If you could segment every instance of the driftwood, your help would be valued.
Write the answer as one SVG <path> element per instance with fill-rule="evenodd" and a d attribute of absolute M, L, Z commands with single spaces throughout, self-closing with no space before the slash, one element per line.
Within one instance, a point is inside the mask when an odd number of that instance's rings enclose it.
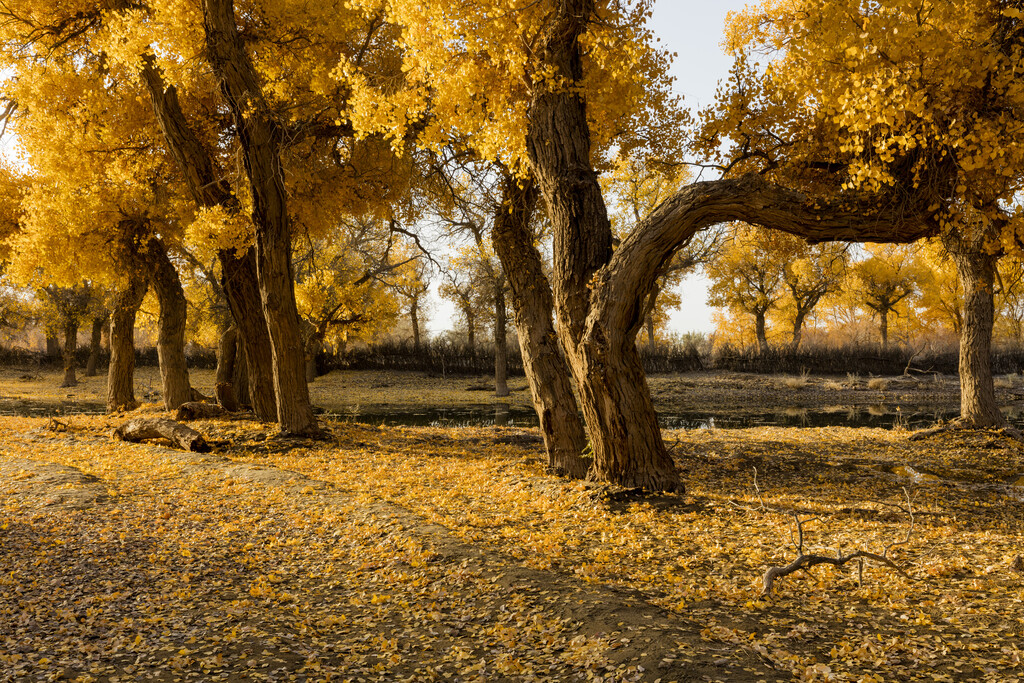
<path fill-rule="evenodd" d="M 213 403 L 199 402 L 187 402 L 178 407 L 175 418 L 178 421 L 182 421 L 220 417 L 224 415 L 228 412 L 224 407 Z"/>
<path fill-rule="evenodd" d="M 199 432 L 187 426 L 165 418 L 134 418 L 114 430 L 112 436 L 116 439 L 136 443 L 148 440 L 165 438 L 169 440 L 177 447 L 190 452 L 210 452 L 210 446 Z"/>
<path fill-rule="evenodd" d="M 890 552 L 895 547 L 909 543 L 915 526 L 915 522 L 910 493 L 904 487 L 903 491 L 907 501 L 906 511 L 909 517 L 909 525 L 905 537 L 886 546 L 881 554 L 860 550 L 845 555 L 838 553 L 836 557 L 804 553 L 804 541 L 803 524 L 818 518 L 801 519 L 795 511 L 790 513 L 795 521 L 798 537 L 797 544 L 797 557 L 787 565 L 771 567 L 765 572 L 762 581 L 762 597 L 769 596 L 773 591 L 776 580 L 802 570 L 806 571 L 815 565 L 825 564 L 841 567 L 853 560 L 858 560 L 858 583 L 863 586 L 863 563 L 865 559 L 873 560 L 890 568 L 906 578 L 912 578 L 888 556 Z"/>

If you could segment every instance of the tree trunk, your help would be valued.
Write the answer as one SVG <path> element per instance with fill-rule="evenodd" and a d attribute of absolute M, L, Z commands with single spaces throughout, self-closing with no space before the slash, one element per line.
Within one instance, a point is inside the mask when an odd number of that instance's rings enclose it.
<path fill-rule="evenodd" d="M 232 0 L 203 0 L 207 55 L 233 117 L 252 196 L 252 219 L 256 234 L 256 264 L 262 304 L 271 342 L 278 423 L 282 434 L 315 434 L 319 429 L 310 401 L 306 379 L 303 347 L 294 292 L 294 281 L 291 257 L 291 236 L 280 153 L 283 139 L 282 132 L 272 118 L 262 97 L 262 88 L 238 31 Z"/>
<path fill-rule="evenodd" d="M 220 337 L 218 346 L 215 388 L 215 396 L 219 405 L 228 411 L 235 412 L 240 408 L 234 390 L 234 379 L 236 359 L 236 350 L 238 342 L 237 328 L 231 325 Z"/>
<path fill-rule="evenodd" d="M 222 274 L 222 284 L 238 335 L 239 344 L 244 348 L 244 352 L 236 355 L 235 365 L 237 369 L 232 381 L 236 400 L 242 405 L 250 405 L 257 419 L 266 422 L 273 422 L 278 419 L 273 377 L 273 360 L 268 329 L 264 320 L 256 274 L 255 254 L 250 248 L 241 259 L 237 257 L 234 250 L 225 250 L 218 253 Z"/>
<path fill-rule="evenodd" d="M 754 312 L 755 320 L 755 330 L 757 343 L 761 354 L 765 354 L 769 352 L 769 346 L 766 337 L 766 312 L 759 310 Z"/>
<path fill-rule="evenodd" d="M 204 453 L 210 451 L 210 447 L 201 434 L 190 427 L 165 418 L 149 418 L 137 417 L 116 428 L 113 433 L 114 438 L 135 443 L 149 440 L 166 439 L 179 448 L 186 451 Z"/>
<path fill-rule="evenodd" d="M 419 296 L 413 298 L 410 305 L 410 313 L 412 330 L 413 336 L 414 352 L 418 355 L 421 349 L 421 337 L 419 321 Z"/>
<path fill-rule="evenodd" d="M 185 355 L 185 330 L 187 310 L 187 303 L 178 273 L 170 259 L 162 242 L 154 238 L 149 241 L 146 248 L 146 257 L 149 262 L 151 283 L 159 303 L 157 350 L 162 381 L 163 404 L 166 410 L 174 410 L 191 399 L 192 393 Z"/>
<path fill-rule="evenodd" d="M 98 375 L 97 371 L 102 343 L 103 329 L 109 317 L 105 315 L 101 317 L 94 318 L 92 322 L 90 344 L 90 350 L 85 373 L 86 377 L 92 377 Z"/>
<path fill-rule="evenodd" d="M 805 311 L 799 309 L 794 317 L 791 348 L 794 351 L 798 350 L 801 342 L 803 328 L 806 315 Z"/>
<path fill-rule="evenodd" d="M 76 376 L 76 360 L 75 356 L 77 348 L 78 319 L 70 315 L 65 321 L 64 326 L 64 343 L 63 352 L 64 378 L 61 387 L 72 387 L 78 384 Z"/>
<path fill-rule="evenodd" d="M 520 188 L 518 180 L 506 176 L 502 208 L 495 217 L 492 238 L 493 246 L 507 276 L 512 300 L 513 318 L 517 331 L 525 370 L 548 456 L 548 468 L 556 473 L 582 479 L 586 475 L 593 460 L 583 457 L 587 441 L 577 402 L 573 393 L 569 367 L 560 351 L 552 319 L 553 302 L 551 290 L 543 270 L 542 259 L 534 244 L 528 224 L 536 203 L 536 191 L 532 183 Z"/>
<path fill-rule="evenodd" d="M 138 405 L 134 393 L 134 379 L 135 357 L 134 332 L 136 315 L 147 290 L 147 282 L 140 269 L 129 268 L 127 285 L 115 295 L 110 316 L 110 358 L 108 370 L 107 397 L 107 412 L 115 412 L 134 409 Z"/>
<path fill-rule="evenodd" d="M 475 315 L 474 315 L 471 307 L 467 306 L 464 310 L 467 324 L 467 342 L 470 355 L 475 367 L 476 354 L 476 332 Z"/>
<path fill-rule="evenodd" d="M 110 333 L 111 323 L 109 313 L 108 313 L 103 322 L 102 331 L 102 346 L 104 351 L 109 355 L 111 351 L 111 346 Z"/>
<path fill-rule="evenodd" d="M 649 312 L 646 316 L 644 324 L 646 331 L 648 348 L 653 352 L 655 345 L 655 328 L 653 314 Z"/>
<path fill-rule="evenodd" d="M 507 335 L 507 313 L 505 295 L 505 277 L 499 274 L 494 279 L 494 300 L 495 312 L 494 335 L 495 357 L 494 361 L 495 381 L 495 396 L 500 397 L 510 396 L 507 381 L 508 350 Z"/>
<path fill-rule="evenodd" d="M 59 338 L 57 335 L 47 330 L 45 339 L 46 341 L 46 356 L 50 359 L 56 359 L 61 357 L 62 353 L 62 349 Z"/>
<path fill-rule="evenodd" d="M 244 385 L 252 390 L 241 391 L 239 381 L 234 381 L 236 398 L 246 405 L 251 405 L 257 418 L 266 422 L 277 421 L 277 412 L 273 376 L 273 361 L 268 330 L 263 315 L 253 249 L 247 249 L 240 258 L 234 248 L 217 252 L 222 274 L 222 286 L 241 341 L 245 347 L 244 362 L 237 362 L 235 366 L 249 374 Z M 216 167 L 212 156 L 191 128 L 180 106 L 175 87 L 166 85 L 155 66 L 152 55 L 144 55 L 142 74 L 166 143 L 189 190 L 198 205 L 206 207 L 222 207 L 232 215 L 240 212 L 239 200 L 222 173 Z"/>
<path fill-rule="evenodd" d="M 952 254 L 964 292 L 964 318 L 960 341 L 959 368 L 961 391 L 961 409 L 960 424 L 971 427 L 1005 427 L 1005 419 L 996 402 L 991 366 L 991 348 L 994 317 L 994 295 L 995 273 L 998 257 L 985 252 L 984 247 L 973 247 L 961 244 Z"/>
<path fill-rule="evenodd" d="M 233 384 L 236 398 L 241 406 L 253 407 L 253 392 L 251 381 L 253 373 L 248 364 L 248 346 L 243 341 L 242 336 L 238 335 L 236 347 L 235 363 L 233 379 Z M 276 403 L 274 409 L 276 410 Z"/>
<path fill-rule="evenodd" d="M 879 311 L 880 325 L 880 331 L 882 347 L 884 349 L 888 349 L 888 318 L 889 308 L 884 308 Z"/>

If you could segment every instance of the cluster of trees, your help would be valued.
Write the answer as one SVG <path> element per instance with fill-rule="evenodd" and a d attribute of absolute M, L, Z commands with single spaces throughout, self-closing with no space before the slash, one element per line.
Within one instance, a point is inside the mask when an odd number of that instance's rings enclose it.
<path fill-rule="evenodd" d="M 5 221 L 11 278 L 45 285 L 106 287 L 110 292 L 111 407 L 130 404 L 130 361 L 118 350 L 129 348 L 134 314 L 151 286 L 159 307 L 159 347 L 167 405 L 187 396 L 190 382 L 180 349 L 186 327 L 185 282 L 209 286 L 233 334 L 222 336 L 218 396 L 228 404 L 244 389 L 256 414 L 291 434 L 316 433 L 306 376 L 307 357 L 329 327 L 367 323 L 374 308 L 396 308 L 374 289 L 386 282 L 414 309 L 423 285 L 415 224 L 428 217 L 464 239 L 458 258 L 477 262 L 475 280 L 446 282 L 453 297 L 487 295 L 498 319 L 506 291 L 553 470 L 668 491 L 682 484 L 660 434 L 637 349 L 637 335 L 655 322 L 673 279 L 730 245 L 707 230 L 737 220 L 760 227 L 765 249 L 782 232 L 813 242 L 904 243 L 935 236 L 954 260 L 963 294 L 962 348 L 963 420 L 974 425 L 999 424 L 987 363 L 992 331 L 996 266 L 1001 256 L 1019 249 L 1017 194 L 1021 173 L 1022 17 L 1017 0 L 879 0 L 778 0 L 732 17 L 727 40 L 738 61 L 716 104 L 695 121 L 670 93 L 669 56 L 651 39 L 649 0 L 327 0 L 315 4 L 272 0 L 112 0 L 103 3 L 8 0 L 0 10 L 7 122 L 24 149 L 24 165 L 5 173 L 14 200 Z M 838 247 L 814 247 L 789 277 L 796 318 L 821 295 L 811 282 Z M 689 153 L 722 171 L 718 180 L 695 181 L 679 168 Z M 545 233 L 551 237 L 550 260 L 538 248 Z"/>
<path fill-rule="evenodd" d="M 704 268 L 711 283 L 709 303 L 724 308 L 716 317 L 716 341 L 742 346 L 756 344 L 763 352 L 772 344 L 799 348 L 805 329 L 813 329 L 818 342 L 853 342 L 889 344 L 895 327 L 899 342 L 942 342 L 960 337 L 964 321 L 964 292 L 949 256 L 939 240 L 926 240 L 908 245 L 891 244 L 857 245 L 823 243 L 812 245 L 797 238 L 747 225 L 734 225 L 724 231 L 720 249 Z M 998 263 L 995 282 L 995 336 L 1019 345 L 1022 341 L 1021 313 L 1024 308 L 1020 259 L 1007 256 Z"/>

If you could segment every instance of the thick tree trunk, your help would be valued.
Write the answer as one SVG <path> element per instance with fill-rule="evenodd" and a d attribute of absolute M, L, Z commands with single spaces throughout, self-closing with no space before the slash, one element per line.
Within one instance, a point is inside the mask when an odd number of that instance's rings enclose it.
<path fill-rule="evenodd" d="M 494 328 L 495 364 L 494 368 L 495 374 L 495 395 L 500 398 L 509 396 L 507 381 L 508 351 L 507 334 L 507 318 L 505 294 L 505 278 L 499 275 L 494 278 L 495 323 Z"/>
<path fill-rule="evenodd" d="M 237 258 L 234 249 L 218 252 L 222 273 L 222 284 L 237 331 L 239 343 L 244 347 L 244 353 L 236 356 L 235 364 L 237 371 L 233 381 L 236 400 L 243 405 L 249 405 L 258 419 L 265 422 L 277 421 L 277 409 L 273 377 L 273 358 L 268 330 L 264 318 L 256 275 L 255 253 L 250 248 L 242 258 Z M 238 377 L 238 373 L 245 373 L 244 381 Z"/>
<path fill-rule="evenodd" d="M 246 386 L 251 388 L 251 404 L 249 399 L 250 393 L 240 391 L 238 382 L 234 382 L 236 398 L 244 404 L 251 405 L 257 418 L 266 422 L 277 421 L 277 412 L 273 376 L 273 361 L 268 330 L 263 316 L 254 251 L 248 248 L 240 258 L 234 248 L 217 252 L 222 274 L 222 287 L 242 343 L 246 348 L 245 361 L 235 365 L 248 372 Z M 232 215 L 241 211 L 237 197 L 221 172 L 216 167 L 212 156 L 191 128 L 180 106 L 175 88 L 164 83 L 151 55 L 145 55 L 142 75 L 150 94 L 153 107 L 164 137 L 187 187 L 198 204 L 205 207 L 222 207 Z"/>
<path fill-rule="evenodd" d="M 653 351 L 655 344 L 655 327 L 652 313 L 648 313 L 645 318 L 644 325 L 646 331 L 648 348 Z"/>
<path fill-rule="evenodd" d="M 257 273 L 263 310 L 271 340 L 278 423 L 283 434 L 307 434 L 319 432 L 319 428 L 311 407 L 305 373 L 304 353 L 294 292 L 294 282 L 291 258 L 291 238 L 284 181 L 284 170 L 281 163 L 282 132 L 273 120 L 262 97 L 262 88 L 238 31 L 232 0 L 203 0 L 207 54 L 233 116 L 252 196 L 252 218 L 256 234 Z"/>
<path fill-rule="evenodd" d="M 166 410 L 174 410 L 191 399 L 192 393 L 185 355 L 185 334 L 187 303 L 178 273 L 170 259 L 162 242 L 152 238 L 146 246 L 146 257 L 149 262 L 151 283 L 159 303 L 157 350 L 162 381 L 163 404 Z"/>
<path fill-rule="evenodd" d="M 766 337 L 766 313 L 763 311 L 754 311 L 755 321 L 755 330 L 757 343 L 761 354 L 766 354 L 769 350 L 769 346 Z"/>
<path fill-rule="evenodd" d="M 111 323 L 109 313 L 108 313 L 103 322 L 102 331 L 102 345 L 103 349 L 109 356 L 111 349 L 111 342 L 110 335 Z"/>
<path fill-rule="evenodd" d="M 101 352 L 103 329 L 109 317 L 105 315 L 104 316 L 93 319 L 91 328 L 90 347 L 90 351 L 85 372 L 86 377 L 92 377 L 98 374 L 97 370 L 99 362 L 99 357 Z"/>
<path fill-rule="evenodd" d="M 888 348 L 888 317 L 889 309 L 883 309 L 879 311 L 880 325 L 880 333 L 882 346 L 883 350 Z"/>
<path fill-rule="evenodd" d="M 235 394 L 233 381 L 235 372 L 237 339 L 237 328 L 231 325 L 220 337 L 218 347 L 215 389 L 215 396 L 219 405 L 229 411 L 234 412 L 239 409 L 239 404 Z"/>
<path fill-rule="evenodd" d="M 536 191 L 531 185 L 522 189 L 516 179 L 506 178 L 503 205 L 495 218 L 492 236 L 493 246 L 507 275 L 511 294 L 514 323 L 516 327 L 525 370 L 548 456 L 549 469 L 556 473 L 578 478 L 585 477 L 593 459 L 582 457 L 587 440 L 572 387 L 569 367 L 560 351 L 552 319 L 553 302 L 552 295 L 539 253 L 534 245 L 529 223 L 536 201 Z"/>
<path fill-rule="evenodd" d="M 952 253 L 964 292 L 964 319 L 960 342 L 959 367 L 961 391 L 961 409 L 960 424 L 971 427 L 1000 427 L 1006 424 L 1005 418 L 1001 412 L 996 401 L 991 366 L 991 348 L 994 317 L 994 294 L 995 274 L 998 257 L 985 252 L 984 247 L 973 247 L 961 244 Z"/>
<path fill-rule="evenodd" d="M 147 284 L 144 274 L 138 269 L 131 268 L 129 272 L 127 285 L 115 295 L 110 316 L 110 358 L 108 372 L 107 395 L 107 412 L 115 412 L 134 409 L 138 405 L 134 393 L 134 379 L 135 357 L 134 332 L 136 315 L 147 290 Z"/>
<path fill-rule="evenodd" d="M 64 378 L 60 386 L 63 387 L 72 387 L 78 384 L 76 376 L 76 360 L 75 355 L 77 348 L 78 320 L 73 317 L 69 317 L 65 320 L 64 327 L 64 339 L 63 354 Z"/>

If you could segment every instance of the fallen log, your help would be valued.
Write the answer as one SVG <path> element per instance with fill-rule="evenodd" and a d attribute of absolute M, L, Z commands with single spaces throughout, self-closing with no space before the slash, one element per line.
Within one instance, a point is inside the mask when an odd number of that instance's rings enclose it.
<path fill-rule="evenodd" d="M 166 418 L 134 418 L 114 430 L 112 436 L 116 439 L 136 443 L 154 439 L 168 439 L 177 447 L 190 452 L 210 452 L 210 446 L 199 432 L 187 426 Z"/>
<path fill-rule="evenodd" d="M 220 417 L 224 415 L 228 412 L 225 408 L 215 403 L 195 402 L 188 402 L 179 406 L 175 416 L 175 420 L 182 421 Z"/>

